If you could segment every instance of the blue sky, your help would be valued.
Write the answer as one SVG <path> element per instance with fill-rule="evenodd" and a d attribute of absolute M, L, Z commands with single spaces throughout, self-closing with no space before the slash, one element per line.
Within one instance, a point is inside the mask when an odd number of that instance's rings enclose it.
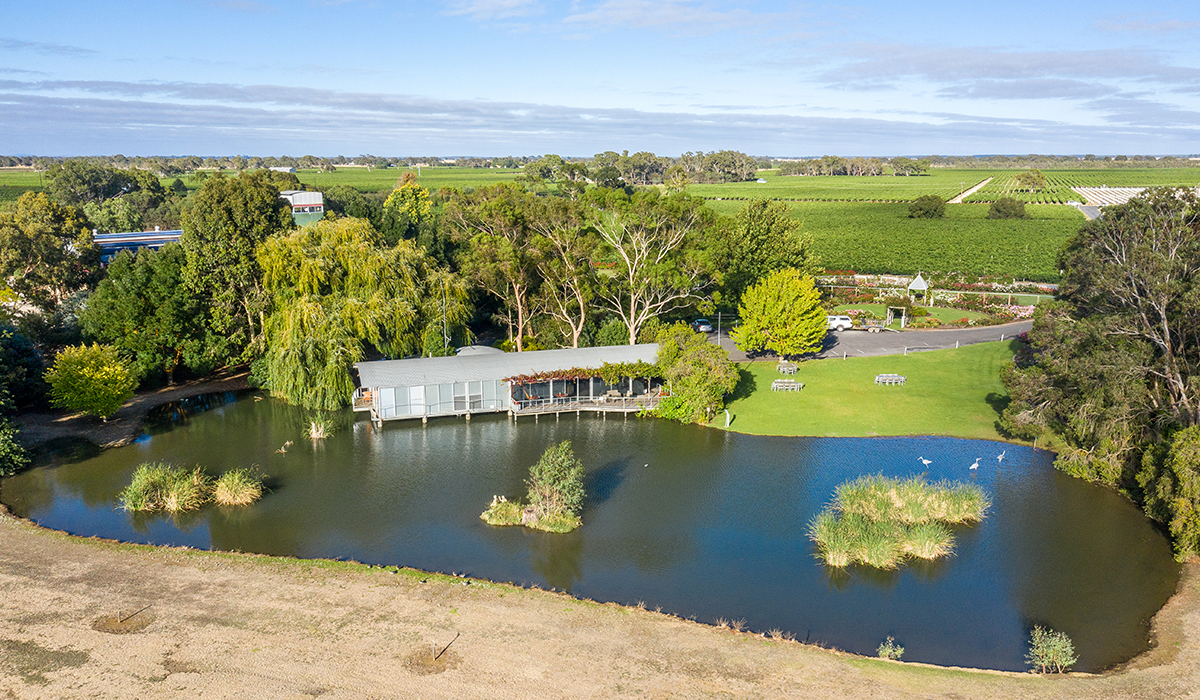
<path fill-rule="evenodd" d="M 648 150 L 665 155 L 730 148 L 758 155 L 902 155 L 1013 153 L 1200 154 L 1200 2 L 946 2 L 826 4 L 673 0 L 431 0 L 423 3 L 380 0 L 165 0 L 110 3 L 6 0 L 0 31 L 0 154 L 265 155 L 591 155 L 603 150 Z"/>

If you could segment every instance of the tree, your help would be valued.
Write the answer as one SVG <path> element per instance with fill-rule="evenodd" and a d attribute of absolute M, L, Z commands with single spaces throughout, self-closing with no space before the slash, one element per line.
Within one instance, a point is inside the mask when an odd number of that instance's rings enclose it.
<path fill-rule="evenodd" d="M 143 231 L 143 222 L 141 212 L 137 210 L 128 198 L 115 198 L 99 202 L 89 202 L 83 205 L 84 212 L 97 231 L 104 233 Z"/>
<path fill-rule="evenodd" d="M 945 201 L 942 197 L 935 195 L 924 195 L 917 198 L 909 207 L 909 218 L 944 218 L 945 214 Z"/>
<path fill-rule="evenodd" d="M 801 224 L 792 217 L 790 207 L 784 203 L 761 199 L 749 202 L 740 209 L 732 224 L 714 227 L 710 249 L 711 260 L 721 269 L 722 302 L 731 305 L 741 298 L 747 288 L 770 273 L 789 268 L 797 269 L 806 274 L 816 274 L 821 270 L 819 259 L 812 250 L 812 237 L 801 233 Z"/>
<path fill-rule="evenodd" d="M 29 456 L 16 440 L 17 429 L 6 417 L 0 417 L 0 476 L 7 476 L 15 473 L 24 467 L 29 463 Z"/>
<path fill-rule="evenodd" d="M 71 159 L 57 163 L 46 171 L 46 193 L 59 204 L 67 206 L 81 206 L 87 203 L 104 201 L 132 189 L 133 182 L 129 171 L 116 169 L 95 161 L 80 159 Z"/>
<path fill-rule="evenodd" d="M 45 372 L 45 380 L 50 386 L 50 396 L 54 406 L 74 411 L 81 411 L 106 418 L 116 412 L 126 400 L 132 397 L 137 383 L 137 378 L 120 356 L 116 348 L 108 345 L 93 344 L 68 347 L 58 354 L 50 368 Z"/>
<path fill-rule="evenodd" d="M 1147 451 L 1136 479 L 1143 491 L 1147 513 L 1166 524 L 1173 538 L 1177 558 L 1181 561 L 1194 554 L 1200 553 L 1200 426 L 1194 425 L 1176 433 L 1169 443 Z"/>
<path fill-rule="evenodd" d="M 181 364 L 196 374 L 206 374 L 219 364 L 219 359 L 227 354 L 223 337 L 210 334 L 204 326 L 208 308 L 182 282 L 186 258 L 183 248 L 177 244 L 169 244 L 158 251 L 143 247 L 136 255 L 123 251 L 110 264 L 107 277 L 98 286 L 79 319 L 85 332 L 94 339 L 113 345 L 126 355 L 132 357 L 139 377 L 156 381 L 163 377 L 169 385 L 173 383 L 175 371 Z"/>
<path fill-rule="evenodd" d="M 703 201 L 684 194 L 661 196 L 655 190 L 637 192 L 631 198 L 614 197 L 609 202 L 610 210 L 597 209 L 595 225 L 601 242 L 600 253 L 604 259 L 615 263 L 610 276 L 602 277 L 596 297 L 603 306 L 617 315 L 627 325 L 629 344 L 636 344 L 639 330 L 649 319 L 695 302 L 711 282 L 707 260 L 699 245 L 701 237 L 697 229 L 704 221 Z"/>
<path fill-rule="evenodd" d="M 9 325 L 0 325 L 0 390 L 4 391 L 4 402 L 0 402 L 0 414 L 8 412 L 2 404 L 10 401 L 13 408 L 27 406 L 36 402 L 43 397 L 47 389 L 42 377 L 45 368 L 42 357 L 30 339 Z"/>
<path fill-rule="evenodd" d="M 537 234 L 535 243 L 541 250 L 538 260 L 542 282 L 535 304 L 539 310 L 566 330 L 565 335 L 571 347 L 579 347 L 581 336 L 592 313 L 592 305 L 596 284 L 590 259 L 599 242 L 594 230 L 585 224 L 580 207 L 570 200 L 555 198 L 540 200 L 530 224 Z"/>
<path fill-rule="evenodd" d="M 228 338 L 232 356 L 249 357 L 262 351 L 267 301 L 261 282 L 261 271 L 255 255 L 256 247 L 268 238 L 292 228 L 290 208 L 263 170 L 241 174 L 233 178 L 211 177 L 193 196 L 192 203 L 184 213 L 181 243 L 187 256 L 183 279 L 191 290 L 201 295 L 210 307 L 209 323 L 213 331 Z"/>
<path fill-rule="evenodd" d="M 708 420 L 723 406 L 724 396 L 735 389 L 739 379 L 738 369 L 729 359 L 727 352 L 707 339 L 706 335 L 693 332 L 686 324 L 675 324 L 660 331 L 657 338 L 659 348 L 656 362 L 668 382 L 669 396 L 661 400 L 656 415 L 686 423 Z"/>
<path fill-rule="evenodd" d="M 447 206 L 445 216 L 455 236 L 463 245 L 458 254 L 459 267 L 463 274 L 504 305 L 501 317 L 508 330 L 509 341 L 514 343 L 518 352 L 522 351 L 534 312 L 533 300 L 540 284 L 539 268 L 542 252 L 534 243 L 536 232 L 531 224 L 537 207 L 537 197 L 515 185 L 502 184 L 480 188 L 470 193 L 454 192 Z"/>
<path fill-rule="evenodd" d="M 1031 192 L 1042 189 L 1046 186 L 1046 180 L 1041 170 L 1031 169 L 1021 173 L 1016 176 L 1016 180 L 1019 185 Z"/>
<path fill-rule="evenodd" d="M 812 277 L 793 268 L 773 273 L 749 288 L 743 296 L 739 309 L 741 323 L 730 335 L 743 351 L 770 350 L 781 356 L 799 355 L 814 352 L 820 349 L 827 331 L 825 313 L 820 304 L 820 296 Z"/>
<path fill-rule="evenodd" d="M 536 464 L 531 467 L 530 476 L 527 481 L 529 506 L 533 509 L 536 519 L 558 516 L 578 517 L 586 494 L 583 483 L 583 465 L 574 454 L 570 441 L 563 441 L 547 449 Z"/>
<path fill-rule="evenodd" d="M 1035 352 L 1003 372 L 1012 400 L 1001 422 L 1014 435 L 1032 436 L 1049 429 L 1066 443 L 1056 464 L 1070 474 L 1132 489 L 1136 472 L 1143 489 L 1160 489 L 1168 435 L 1200 423 L 1200 202 L 1192 191 L 1168 188 L 1151 191 L 1123 205 L 1106 208 L 1104 217 L 1085 223 L 1060 254 L 1059 264 L 1065 271 L 1057 302 L 1039 307 L 1030 336 Z M 1150 515 L 1170 523 L 1183 503 L 1150 493 L 1144 497 Z"/>
<path fill-rule="evenodd" d="M 14 207 L 0 211 L 0 281 L 26 301 L 48 312 L 73 293 L 89 285 L 93 280 L 99 267 L 99 253 L 92 240 L 91 232 L 74 208 L 59 206 L 43 193 L 27 192 L 19 197 Z"/>
<path fill-rule="evenodd" d="M 1004 197 L 992 203 L 986 218 L 993 219 L 1021 219 L 1028 218 L 1025 208 L 1025 202 L 1009 197 Z"/>
<path fill-rule="evenodd" d="M 465 324 L 472 314 L 464 281 L 437 267 L 430 257 L 408 240 L 388 247 L 365 219 L 324 220 L 261 243 L 257 254 L 264 272 L 264 284 L 275 306 L 266 324 L 267 347 L 259 371 L 269 389 L 289 402 L 312 408 L 333 409 L 346 405 L 354 389 L 350 368 L 364 357 L 368 345 L 391 357 L 417 353 L 436 335 L 438 349 L 467 338 Z"/>

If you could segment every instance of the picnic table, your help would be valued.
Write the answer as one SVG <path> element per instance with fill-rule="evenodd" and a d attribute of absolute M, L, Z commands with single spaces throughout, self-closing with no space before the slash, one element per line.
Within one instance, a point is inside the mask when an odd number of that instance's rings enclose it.
<path fill-rule="evenodd" d="M 780 361 L 777 366 L 777 371 L 782 374 L 793 375 L 797 372 L 797 366 L 790 362 Z"/>
<path fill-rule="evenodd" d="M 804 388 L 804 384 L 793 379 L 777 379 L 772 382 L 772 391 L 798 391 Z"/>
<path fill-rule="evenodd" d="M 875 385 L 904 385 L 906 382 L 906 376 L 895 374 L 880 374 L 875 377 Z"/>

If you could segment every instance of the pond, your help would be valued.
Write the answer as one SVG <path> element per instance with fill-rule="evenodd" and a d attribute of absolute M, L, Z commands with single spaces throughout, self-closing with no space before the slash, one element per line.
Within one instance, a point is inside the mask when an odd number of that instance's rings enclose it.
<path fill-rule="evenodd" d="M 700 621 L 743 620 L 752 631 L 782 630 L 804 640 L 868 655 L 889 635 L 906 648 L 905 661 L 1023 671 L 1029 627 L 1037 623 L 1065 632 L 1074 640 L 1080 659 L 1077 670 L 1096 671 L 1127 660 L 1147 648 L 1149 620 L 1173 593 L 1180 573 L 1166 539 L 1129 501 L 1114 493 L 1056 472 L 1049 452 L 992 442 L 932 437 L 851 439 L 759 437 L 648 419 L 565 415 L 511 422 L 504 416 L 374 425 L 349 417 L 334 436 L 317 443 L 304 439 L 305 412 L 255 394 L 225 394 L 168 407 L 135 444 L 107 451 L 64 449 L 41 456 L 42 466 L 3 481 L 0 497 L 13 512 L 51 528 L 129 541 L 298 556 L 349 559 L 564 589 L 579 597 L 645 606 Z M 867 472 L 977 482 L 994 502 L 984 523 L 958 529 L 955 556 L 885 572 L 867 568 L 830 570 L 817 561 L 805 528 L 840 483 Z M 128 514 L 117 507 L 117 497 L 136 465 L 154 459 L 216 471 L 255 464 L 270 476 L 271 493 L 249 508 L 210 508 L 179 518 Z M 569 439 L 587 469 L 588 500 L 581 529 L 566 535 L 487 526 L 478 517 L 495 495 L 521 496 L 528 468 L 549 444 Z"/>

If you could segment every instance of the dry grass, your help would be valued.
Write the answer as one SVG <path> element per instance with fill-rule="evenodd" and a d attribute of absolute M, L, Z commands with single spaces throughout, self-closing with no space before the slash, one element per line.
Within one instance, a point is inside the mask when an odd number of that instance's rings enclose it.
<path fill-rule="evenodd" d="M 255 470 L 247 468 L 238 468 L 226 472 L 217 478 L 213 492 L 213 499 L 218 505 L 229 506 L 244 506 L 255 502 L 263 496 L 263 485 L 262 478 Z"/>

